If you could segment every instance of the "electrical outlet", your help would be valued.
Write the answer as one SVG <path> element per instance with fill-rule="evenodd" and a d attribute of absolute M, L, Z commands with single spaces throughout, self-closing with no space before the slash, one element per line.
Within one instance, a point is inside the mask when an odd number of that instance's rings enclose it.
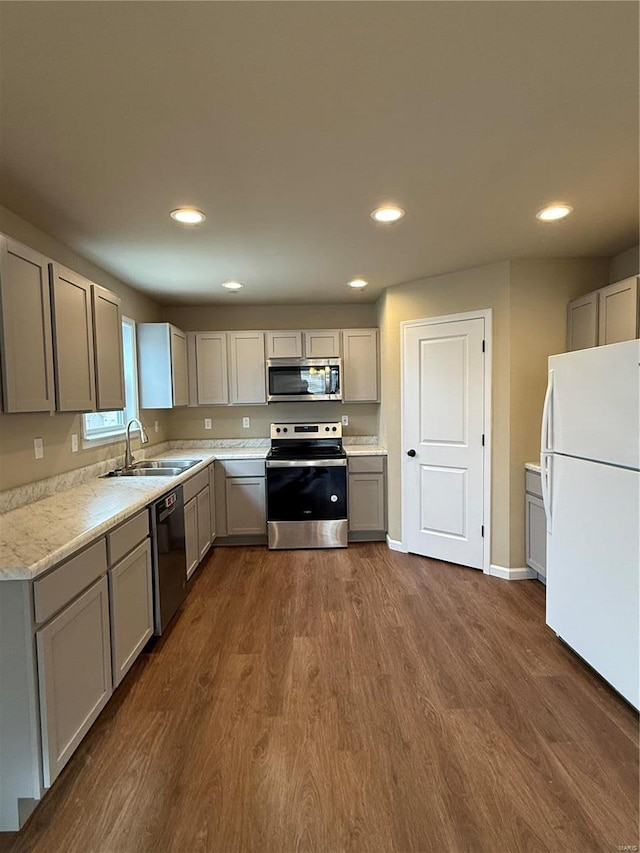
<path fill-rule="evenodd" d="M 43 438 L 34 438 L 34 450 L 36 459 L 41 459 L 44 457 L 44 453 Z"/>
<path fill-rule="evenodd" d="M 348 426 L 349 424 L 349 416 L 347 415 L 342 415 L 341 420 L 342 426 Z"/>
<path fill-rule="evenodd" d="M 243 417 L 242 422 L 243 429 L 244 428 L 249 428 L 250 426 L 250 418 L 248 417 Z"/>
<path fill-rule="evenodd" d="M 212 428 L 212 419 L 210 418 L 205 418 L 204 421 L 204 426 L 205 430 L 211 430 Z"/>
<path fill-rule="evenodd" d="M 72 434 L 71 439 L 71 451 L 75 453 L 76 452 L 78 452 L 78 435 L 76 434 Z"/>
<path fill-rule="evenodd" d="M 155 420 L 154 423 L 154 427 L 155 433 L 158 433 L 159 431 L 159 424 L 158 420 Z"/>

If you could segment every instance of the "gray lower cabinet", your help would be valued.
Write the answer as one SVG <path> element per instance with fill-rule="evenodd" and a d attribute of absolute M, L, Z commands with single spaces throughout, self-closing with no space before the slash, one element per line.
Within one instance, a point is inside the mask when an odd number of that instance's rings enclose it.
<path fill-rule="evenodd" d="M 199 552 L 198 531 L 198 522 L 197 499 L 194 497 L 184 505 L 185 533 L 185 540 L 187 571 L 187 579 L 191 577 L 198 565 L 200 560 Z"/>
<path fill-rule="evenodd" d="M 200 491 L 196 497 L 198 529 L 198 560 L 200 561 L 206 554 L 211 544 L 211 518 L 210 495 L 210 489 L 208 485 Z"/>
<path fill-rule="evenodd" d="M 0 235 L 0 338 L 2 381 L 2 407 L 4 412 L 44 412 L 53 410 L 55 406 L 50 294 L 48 272 L 48 259 L 39 253 L 10 239 Z"/>
<path fill-rule="evenodd" d="M 36 633 L 43 761 L 43 783 L 45 788 L 51 785 L 107 702 L 112 692 L 112 681 L 108 584 L 104 575 L 70 605 Z"/>
<path fill-rule="evenodd" d="M 152 579 L 151 546 L 149 538 L 145 538 L 135 549 L 108 571 L 111 612 L 111 633 L 113 682 L 114 688 L 120 683 L 152 635 L 154 626 Z"/>
<path fill-rule="evenodd" d="M 228 477 L 226 483 L 227 535 L 234 536 L 260 535 L 266 533 L 266 514 L 265 477 Z"/>
<path fill-rule="evenodd" d="M 373 540 L 385 538 L 387 525 L 386 518 L 386 493 L 385 456 L 356 456 L 348 458 L 348 495 L 349 537 L 352 542 L 361 539 Z"/>
<path fill-rule="evenodd" d="M 546 577 L 546 517 L 542 498 L 541 477 L 539 473 L 527 470 L 525 474 L 526 483 L 525 502 L 525 531 L 526 565 L 537 573 L 540 579 L 544 581 Z"/>

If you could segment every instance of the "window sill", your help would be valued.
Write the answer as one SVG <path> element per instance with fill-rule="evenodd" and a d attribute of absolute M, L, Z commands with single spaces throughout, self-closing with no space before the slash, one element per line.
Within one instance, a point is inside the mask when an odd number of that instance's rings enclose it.
<path fill-rule="evenodd" d="M 93 437 L 82 437 L 82 446 L 83 450 L 94 448 L 106 445 L 125 441 L 125 430 L 123 429 L 118 431 Z M 137 428 L 130 431 L 130 438 L 140 438 L 140 430 Z"/>

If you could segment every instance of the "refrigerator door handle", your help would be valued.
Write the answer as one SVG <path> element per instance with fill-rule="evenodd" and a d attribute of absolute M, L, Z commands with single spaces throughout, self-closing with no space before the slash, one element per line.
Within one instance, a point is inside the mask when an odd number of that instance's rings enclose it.
<path fill-rule="evenodd" d="M 547 534 L 552 534 L 551 492 L 552 464 L 553 414 L 553 400 L 554 372 L 552 368 L 548 373 L 548 383 L 545 395 L 543 409 L 541 435 L 541 479 L 543 502 L 547 525 Z"/>
<path fill-rule="evenodd" d="M 544 400 L 542 417 L 541 440 L 541 457 L 545 454 L 552 452 L 553 426 L 553 400 L 554 372 L 552 368 L 548 372 L 548 382 Z"/>
<path fill-rule="evenodd" d="M 541 459 L 541 480 L 543 505 L 546 518 L 546 529 L 547 535 L 552 535 L 552 513 L 551 509 L 553 458 L 551 454 L 545 452 Z"/>

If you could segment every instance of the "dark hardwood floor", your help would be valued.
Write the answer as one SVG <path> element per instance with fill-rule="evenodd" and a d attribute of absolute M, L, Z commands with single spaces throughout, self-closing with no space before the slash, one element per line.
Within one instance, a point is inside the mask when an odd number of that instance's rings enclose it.
<path fill-rule="evenodd" d="M 378 543 L 353 545 L 346 551 L 270 552 L 263 548 L 217 549 L 201 569 L 182 613 L 162 640 L 140 658 L 23 832 L 0 836 L 0 850 L 77 853 L 289 853 L 293 851 L 397 853 L 543 851 L 611 851 L 638 843 L 638 715 L 556 638 L 544 623 L 544 589 L 537 581 L 507 582 L 470 570 L 393 552 Z"/>

